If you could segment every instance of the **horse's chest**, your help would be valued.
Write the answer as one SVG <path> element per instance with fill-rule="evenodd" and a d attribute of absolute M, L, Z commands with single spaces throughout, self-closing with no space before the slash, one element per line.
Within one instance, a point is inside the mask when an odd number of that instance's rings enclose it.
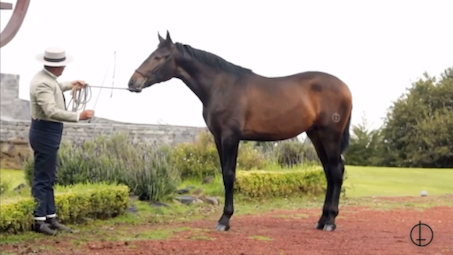
<path fill-rule="evenodd" d="M 203 117 L 207 126 L 210 130 L 216 130 L 220 129 L 226 125 L 226 124 L 230 124 L 232 119 L 231 111 L 226 109 L 204 108 L 203 111 Z"/>
<path fill-rule="evenodd" d="M 203 111 L 203 117 L 205 121 L 207 126 L 210 127 L 214 127 L 218 121 L 218 114 L 217 116 L 211 111 L 209 111 L 205 108 Z"/>

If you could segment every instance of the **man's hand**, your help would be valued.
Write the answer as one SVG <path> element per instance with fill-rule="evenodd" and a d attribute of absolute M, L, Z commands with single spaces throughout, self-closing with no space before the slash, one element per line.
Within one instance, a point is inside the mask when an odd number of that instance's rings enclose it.
<path fill-rule="evenodd" d="M 84 120 L 91 119 L 94 115 L 94 111 L 92 110 L 86 110 L 82 112 L 81 112 L 79 116 L 79 120 Z"/>
<path fill-rule="evenodd" d="M 74 87 L 78 90 L 82 89 L 82 88 L 86 87 L 86 83 L 84 81 L 80 80 L 74 80 L 76 81 L 72 81 L 71 84 L 73 87 L 74 89 Z"/>

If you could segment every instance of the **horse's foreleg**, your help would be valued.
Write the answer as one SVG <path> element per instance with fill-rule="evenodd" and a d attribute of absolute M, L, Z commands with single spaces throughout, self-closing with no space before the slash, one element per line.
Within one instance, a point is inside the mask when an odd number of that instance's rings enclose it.
<path fill-rule="evenodd" d="M 222 145 L 220 137 L 218 137 L 214 136 L 215 143 L 219 158 L 221 170 L 223 167 L 223 160 Z"/>
<path fill-rule="evenodd" d="M 235 179 L 237 157 L 238 153 L 239 139 L 233 135 L 223 136 L 221 139 L 221 152 L 222 156 L 221 159 L 223 180 L 225 193 L 224 211 L 216 227 L 217 230 L 222 231 L 227 231 L 230 227 L 229 223 L 230 219 L 234 212 L 233 197 L 233 191 Z"/>

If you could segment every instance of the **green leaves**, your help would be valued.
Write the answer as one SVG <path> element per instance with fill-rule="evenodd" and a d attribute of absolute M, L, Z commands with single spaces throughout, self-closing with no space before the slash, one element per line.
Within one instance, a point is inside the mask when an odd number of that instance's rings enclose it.
<path fill-rule="evenodd" d="M 182 179 L 193 178 L 191 177 L 201 179 L 207 176 L 216 176 L 221 175 L 221 169 L 220 162 L 214 139 L 211 133 L 207 132 L 201 132 L 194 143 L 183 143 L 178 145 L 174 148 L 172 160 L 173 159 L 174 166 L 180 171 Z M 255 148 L 254 144 L 252 143 L 241 142 L 238 151 L 237 168 L 242 170 L 261 169 L 268 163 L 266 159 L 258 148 Z"/>
<path fill-rule="evenodd" d="M 291 167 L 303 165 L 317 165 L 321 163 L 317 155 L 316 151 L 314 147 L 311 143 L 305 142 L 293 141 L 285 140 L 287 141 L 280 142 L 275 149 L 274 153 L 278 164 L 282 167 Z"/>
<path fill-rule="evenodd" d="M 382 151 L 382 135 L 380 130 L 370 130 L 365 116 L 363 116 L 360 124 L 352 126 L 350 142 L 350 145 L 346 151 L 345 155 L 346 159 L 346 163 L 349 165 L 370 166 L 374 166 L 379 165 L 381 161 Z"/>
<path fill-rule="evenodd" d="M 453 68 L 448 68 L 437 78 L 424 73 L 422 78 L 413 83 L 412 87 L 395 101 L 388 111 L 382 128 L 378 130 L 370 130 L 367 126 L 365 118 L 361 124 L 352 127 L 350 146 L 346 152 L 346 163 L 350 165 L 375 166 L 408 167 L 443 168 L 453 168 Z"/>
<path fill-rule="evenodd" d="M 173 191 L 175 191 L 180 180 L 178 171 L 171 162 L 171 150 L 165 146 L 159 147 L 151 145 L 145 145 L 131 144 L 127 138 L 126 134 L 119 133 L 108 138 L 101 135 L 95 139 L 90 141 L 86 141 L 82 144 L 78 145 L 67 142 L 62 142 L 58 156 L 57 184 L 64 186 L 83 183 L 96 183 L 105 182 L 115 184 L 125 184 L 129 187 L 131 192 L 143 200 L 147 200 L 158 201 L 166 199 Z M 30 185 L 33 178 L 33 159 L 31 156 L 24 165 L 24 168 L 27 181 Z"/>
<path fill-rule="evenodd" d="M 387 115 L 384 127 L 382 131 L 385 144 L 385 161 L 387 166 L 408 167 L 453 167 L 453 68 L 447 68 L 440 76 L 440 80 L 425 73 L 423 78 L 416 81 L 406 94 L 399 98 L 391 108 Z"/>
<path fill-rule="evenodd" d="M 88 185 L 79 184 L 69 187 L 56 186 L 55 202 L 60 220 L 65 223 L 77 223 L 83 221 L 87 218 L 95 219 L 99 218 L 103 219 L 113 217 L 124 212 L 128 206 L 129 200 L 129 195 L 128 188 L 123 185 L 108 185 L 101 183 Z M 0 210 L 0 232 L 5 233 L 14 233 L 31 230 L 31 226 L 33 222 L 33 212 L 35 205 L 33 198 L 26 196 L 22 196 L 13 200 L 3 201 Z"/>

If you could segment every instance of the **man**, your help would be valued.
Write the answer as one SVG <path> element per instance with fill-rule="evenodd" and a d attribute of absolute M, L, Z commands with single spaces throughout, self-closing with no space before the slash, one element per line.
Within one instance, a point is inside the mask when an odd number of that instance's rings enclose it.
<path fill-rule="evenodd" d="M 72 232 L 72 230 L 57 221 L 54 197 L 54 185 L 56 176 L 57 160 L 57 155 L 62 138 L 63 122 L 76 122 L 89 119 L 94 116 L 94 110 L 86 110 L 80 113 L 69 111 L 66 109 L 65 98 L 63 92 L 74 88 L 79 90 L 87 85 L 83 81 L 78 80 L 70 82 L 58 82 L 57 79 L 63 72 L 67 64 L 73 61 L 73 57 L 69 55 L 61 48 L 47 48 L 45 52 L 37 55 L 36 59 L 44 65 L 44 69 L 40 71 L 32 78 L 30 86 L 30 95 L 31 123 L 29 135 L 29 141 L 34 154 L 34 174 L 32 186 L 32 194 L 37 204 L 34 213 L 34 231 L 49 235 L 55 235 L 57 230 Z"/>

